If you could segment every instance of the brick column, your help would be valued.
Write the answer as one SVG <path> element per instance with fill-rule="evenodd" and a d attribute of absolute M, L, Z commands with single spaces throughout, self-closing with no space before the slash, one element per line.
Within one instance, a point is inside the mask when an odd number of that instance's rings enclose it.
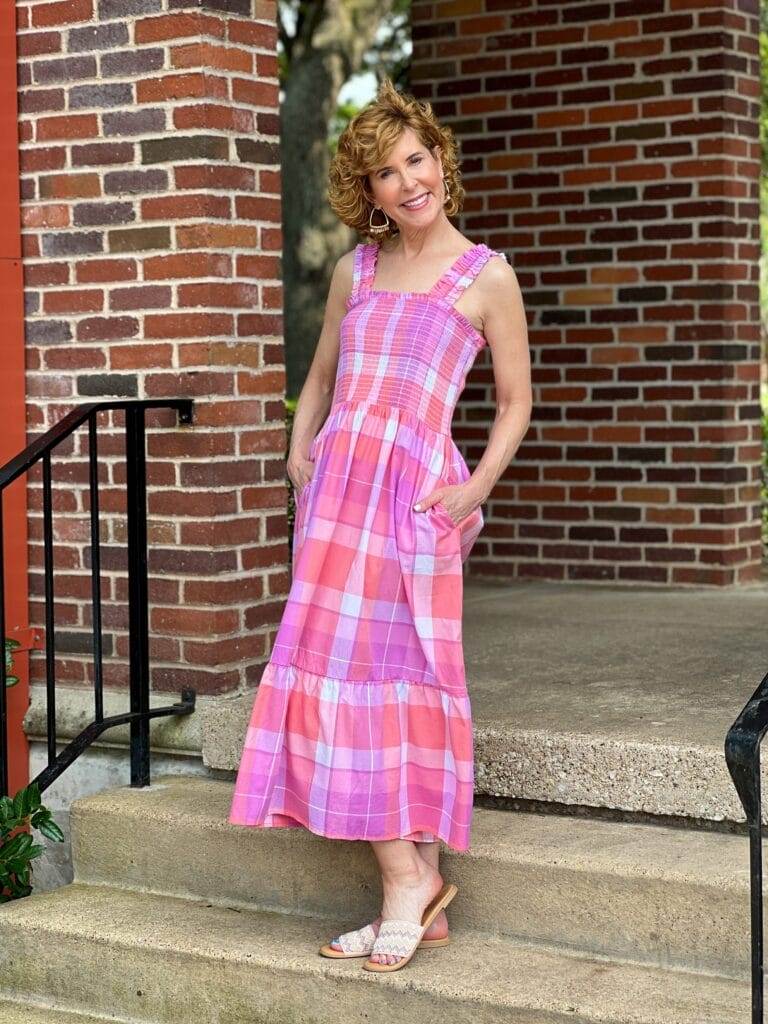
<path fill-rule="evenodd" d="M 412 91 L 429 101 L 460 138 L 467 199 L 460 226 L 469 237 L 506 251 L 518 275 L 529 316 L 535 406 L 528 435 L 489 502 L 487 524 L 475 548 L 473 571 L 488 576 L 633 583 L 724 585 L 754 582 L 761 565 L 758 258 L 759 80 L 757 0 L 642 0 L 455 3 L 441 11 L 425 0 L 414 0 Z M 457 416 L 456 431 L 472 463 L 481 453 L 493 416 L 493 378 L 487 349 L 471 376 Z"/>
<path fill-rule="evenodd" d="M 175 431 L 173 413 L 152 414 L 148 442 L 153 689 L 176 691 L 186 683 L 207 694 L 252 686 L 272 643 L 289 582 L 286 505 L 279 139 L 275 6 L 272 0 L 77 0 L 38 2 L 18 2 L 24 264 L 27 293 L 28 439 L 57 422 L 74 404 L 111 396 L 192 396 L 196 403 L 195 426 Z M 90 679 L 88 581 L 86 433 L 70 448 L 71 457 L 55 459 L 58 679 L 78 685 Z M 122 449 L 115 436 L 99 445 L 103 454 L 104 566 L 106 681 L 114 686 L 125 683 L 126 631 Z M 42 624 L 42 535 L 38 500 L 31 501 L 31 622 Z"/>

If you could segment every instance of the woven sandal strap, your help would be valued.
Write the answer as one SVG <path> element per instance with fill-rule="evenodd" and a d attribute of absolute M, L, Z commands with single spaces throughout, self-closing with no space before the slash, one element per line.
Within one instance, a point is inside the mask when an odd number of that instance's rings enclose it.
<path fill-rule="evenodd" d="M 388 954 L 402 957 L 409 955 L 418 944 L 425 930 L 422 925 L 407 920 L 389 919 L 382 922 L 372 950 L 374 954 Z"/>
<path fill-rule="evenodd" d="M 338 939 L 338 943 L 343 951 L 347 953 L 366 953 L 372 950 L 376 935 L 372 925 L 368 924 L 358 929 L 346 932 L 341 934 Z"/>

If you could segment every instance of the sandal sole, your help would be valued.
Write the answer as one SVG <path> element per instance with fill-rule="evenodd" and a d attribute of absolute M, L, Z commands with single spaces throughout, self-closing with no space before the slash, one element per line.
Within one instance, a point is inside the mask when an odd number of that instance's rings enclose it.
<path fill-rule="evenodd" d="M 319 950 L 320 954 L 329 958 L 353 958 L 366 957 L 370 955 L 370 951 L 361 953 L 346 953 L 340 950 L 335 949 L 329 945 L 323 945 Z M 446 946 L 451 942 L 449 936 L 444 938 L 428 940 L 422 940 L 416 948 L 432 948 Z"/>

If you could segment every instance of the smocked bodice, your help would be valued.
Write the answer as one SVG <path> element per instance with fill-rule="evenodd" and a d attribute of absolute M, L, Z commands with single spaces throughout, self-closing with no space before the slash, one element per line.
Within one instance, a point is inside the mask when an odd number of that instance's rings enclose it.
<path fill-rule="evenodd" d="M 455 407 L 477 353 L 486 341 L 469 320 L 453 307 L 459 296 L 468 287 L 491 256 L 505 256 L 481 244 L 466 250 L 427 293 L 373 290 L 379 244 L 359 244 L 355 249 L 353 287 L 340 328 L 340 348 L 333 404 L 364 402 L 401 409 L 438 433 L 449 434 Z"/>

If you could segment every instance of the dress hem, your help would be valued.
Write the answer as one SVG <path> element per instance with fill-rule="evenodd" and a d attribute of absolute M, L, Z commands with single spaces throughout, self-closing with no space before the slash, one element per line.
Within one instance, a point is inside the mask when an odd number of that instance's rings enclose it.
<path fill-rule="evenodd" d="M 227 820 L 229 824 L 245 827 L 263 828 L 267 829 L 272 828 L 276 829 L 283 828 L 303 828 L 313 834 L 325 838 L 338 840 L 367 842 L 386 841 L 393 839 L 408 839 L 400 834 L 393 835 L 369 837 L 363 836 L 351 836 L 318 831 L 303 820 L 296 819 L 290 823 L 277 824 L 277 823 L 268 824 L 263 821 L 249 822 L 234 819 L 230 816 Z M 438 832 L 434 832 L 437 841 L 441 841 L 448 847 L 459 852 L 466 852 L 469 848 L 469 844 L 463 846 L 448 840 Z M 407 840 L 415 842 L 421 842 L 424 840 Z M 282 812 L 269 811 L 270 814 Z M 426 828 L 422 831 L 431 831 Z M 411 831 L 419 831 L 418 828 Z"/>

